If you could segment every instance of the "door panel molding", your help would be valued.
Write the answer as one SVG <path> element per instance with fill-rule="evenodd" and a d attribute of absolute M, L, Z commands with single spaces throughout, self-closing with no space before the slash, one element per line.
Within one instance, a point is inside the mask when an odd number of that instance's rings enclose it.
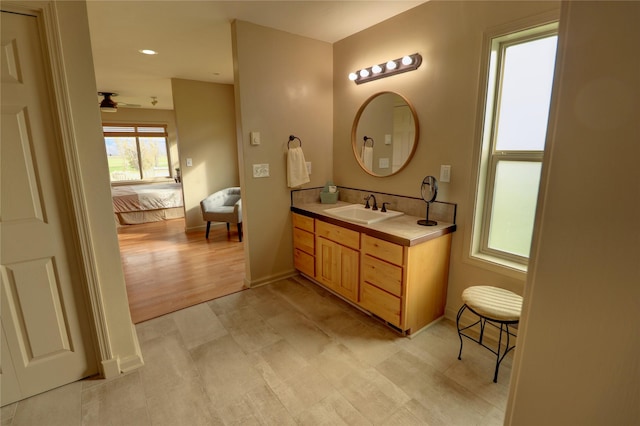
<path fill-rule="evenodd" d="M 12 192 L 7 197 L 12 200 L 3 209 L 2 221 L 6 222 L 35 219 L 42 222 L 46 222 L 43 211 L 43 204 L 39 196 L 41 192 L 34 164 L 34 156 L 27 123 L 27 111 L 22 106 L 2 105 L 3 135 L 19 135 L 19 144 L 5 144 L 4 150 L 11 161 L 3 161 L 2 166 L 8 175 L 13 177 L 12 185 L 8 189 Z M 29 203 L 25 197 L 14 195 L 29 193 Z"/>
<path fill-rule="evenodd" d="M 31 363 L 46 360 L 47 357 L 54 357 L 62 353 L 73 351 L 67 330 L 69 326 L 63 310 L 59 289 L 58 275 L 55 267 L 54 258 L 50 257 L 5 265 L 1 266 L 3 288 L 10 314 L 13 318 L 13 322 L 19 330 L 17 337 L 19 343 L 23 366 L 28 368 Z M 35 292 L 42 296 L 36 299 L 28 297 Z M 51 330 L 55 329 L 57 333 L 43 333 L 42 330 Z"/>

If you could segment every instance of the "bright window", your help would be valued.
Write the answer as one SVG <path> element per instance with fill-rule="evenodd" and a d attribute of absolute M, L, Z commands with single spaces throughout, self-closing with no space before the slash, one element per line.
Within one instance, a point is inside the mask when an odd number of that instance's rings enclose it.
<path fill-rule="evenodd" d="M 168 150 L 166 127 L 156 125 L 104 124 L 103 129 L 111 182 L 151 180 L 171 177 Z"/>
<path fill-rule="evenodd" d="M 526 266 L 529 258 L 547 127 L 557 44 L 557 25 L 553 24 L 495 38 L 491 41 L 491 46 L 480 170 L 479 194 L 477 198 L 474 228 L 474 255 L 504 264 Z"/>

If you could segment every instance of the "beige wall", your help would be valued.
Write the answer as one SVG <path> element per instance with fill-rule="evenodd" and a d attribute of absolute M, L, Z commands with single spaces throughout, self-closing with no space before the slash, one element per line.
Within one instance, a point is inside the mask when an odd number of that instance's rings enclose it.
<path fill-rule="evenodd" d="M 322 186 L 332 175 L 332 48 L 330 44 L 251 24 L 237 20 L 232 27 L 234 48 L 236 103 L 238 146 L 240 161 L 240 178 L 243 190 L 243 220 L 246 233 L 247 267 L 247 280 L 249 285 L 256 285 L 293 273 L 292 238 L 290 213 L 290 190 L 287 186 L 286 173 L 286 155 L 288 136 L 292 133 L 301 139 L 306 161 L 312 162 L 311 182 L 303 187 Z M 270 164 L 270 178 L 252 178 L 252 164 Z M 251 130 L 261 132 L 261 145 L 253 146 L 248 143 Z"/>
<path fill-rule="evenodd" d="M 210 194 L 226 187 L 239 186 L 234 100 L 234 86 L 230 85 L 180 79 L 172 79 L 172 87 L 182 173 L 185 209 L 185 223 L 187 231 L 204 227 L 199 202 Z M 192 158 L 192 167 L 187 167 L 186 158 Z"/>
<path fill-rule="evenodd" d="M 179 163 L 178 146 L 174 110 L 142 108 L 132 108 L 120 107 L 116 113 L 109 113 L 101 112 L 102 123 L 128 123 L 151 124 L 166 124 L 167 128 L 170 160 L 171 162 L 171 172 L 173 177 L 175 172 L 175 168 L 180 167 Z"/>
<path fill-rule="evenodd" d="M 94 74 L 86 7 L 85 2 L 55 2 L 62 45 L 63 65 L 69 87 L 69 105 L 73 119 L 73 135 L 77 151 L 77 156 L 81 169 L 81 179 L 84 189 L 84 201 L 89 222 L 89 236 L 93 242 L 92 253 L 96 265 L 95 273 L 99 284 L 107 326 L 107 337 L 110 343 L 114 359 L 121 367 L 130 368 L 140 365 L 141 357 L 130 315 L 125 283 L 121 263 L 111 200 L 108 167 L 101 128 L 100 114 L 96 101 L 97 92 Z M 97 307 L 93 306 L 94 314 Z"/>
<path fill-rule="evenodd" d="M 420 197 L 421 182 L 425 176 L 432 175 L 439 179 L 440 164 L 452 165 L 451 183 L 439 183 L 438 200 L 458 203 L 457 230 L 453 237 L 446 316 L 453 319 L 461 303 L 460 295 L 464 288 L 476 284 L 492 284 L 522 294 L 526 275 L 471 262 L 468 255 L 469 247 L 464 244 L 465 233 L 469 232 L 475 190 L 474 173 L 474 152 L 479 142 L 476 133 L 478 124 L 479 86 L 483 31 L 531 16 L 558 9 L 558 2 L 429 2 L 334 44 L 334 178 L 338 185 L 416 197 Z M 416 109 L 420 130 L 418 146 L 413 159 L 405 169 L 395 176 L 380 178 L 371 176 L 361 170 L 352 153 L 350 135 L 354 117 L 361 104 L 372 94 L 389 90 L 406 96 Z M 360 68 L 419 51 L 423 57 L 423 64 L 415 71 L 358 85 L 347 79 L 347 74 Z"/>
<path fill-rule="evenodd" d="M 637 328 L 640 323 L 640 170 L 637 163 L 640 158 L 640 58 L 634 53 L 640 51 L 640 2 L 572 2 L 563 4 L 559 37 L 559 56 L 545 163 L 531 269 L 527 281 L 523 319 L 514 365 L 506 425 L 623 425 L 640 424 L 640 335 Z"/>
<path fill-rule="evenodd" d="M 441 163 L 453 165 L 452 183 L 441 186 L 440 199 L 459 203 L 459 229 L 454 238 L 449 306 L 458 307 L 457 294 L 467 284 L 484 281 L 522 292 L 522 280 L 466 263 L 461 239 L 471 215 L 472 165 L 482 31 L 489 27 L 557 7 L 555 3 L 464 3 L 430 2 L 403 15 L 334 45 L 335 83 L 332 93 L 332 46 L 242 22 L 234 25 L 234 42 L 240 175 L 248 207 L 245 211 L 249 239 L 248 279 L 255 284 L 292 269 L 289 200 L 284 167 L 286 139 L 290 132 L 302 138 L 307 159 L 313 162 L 312 182 L 306 186 L 320 186 L 330 178 L 343 185 L 418 196 L 420 180 L 427 174 L 437 175 Z M 538 216 L 532 269 L 525 295 L 526 302 L 507 415 L 507 424 L 637 424 L 638 374 L 638 262 L 639 172 L 636 164 L 639 154 L 637 119 L 632 121 L 627 111 L 638 112 L 639 84 L 638 45 L 638 2 L 615 4 L 603 11 L 599 3 L 575 2 L 563 11 L 560 90 L 554 97 L 553 129 L 543 183 L 544 197 Z M 85 6 L 82 2 L 58 3 L 65 68 L 70 86 L 70 99 L 92 239 L 100 242 L 94 248 L 114 356 L 127 358 L 136 355 L 109 196 L 108 172 L 97 109 L 87 107 L 96 103 Z M 349 138 L 351 121 L 361 102 L 374 92 L 394 89 L 411 99 L 419 114 L 422 138 L 415 158 L 405 171 L 391 178 L 373 178 L 361 171 L 352 157 Z M 345 79 L 348 72 L 365 65 L 415 51 L 421 52 L 426 61 L 418 71 L 357 86 Z M 270 163 L 271 178 L 252 179 L 251 163 Z M 249 146 L 249 132 L 261 131 L 263 142 L 259 147 Z M 606 208 L 595 208 L 594 192 L 601 195 Z"/>

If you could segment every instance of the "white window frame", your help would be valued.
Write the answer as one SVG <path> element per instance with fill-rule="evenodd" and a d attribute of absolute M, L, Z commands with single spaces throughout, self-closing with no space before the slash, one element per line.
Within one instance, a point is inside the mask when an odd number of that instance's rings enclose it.
<path fill-rule="evenodd" d="M 167 155 L 168 167 L 168 176 L 148 179 L 143 178 L 143 171 L 141 167 L 139 171 L 140 175 L 140 179 L 128 180 L 112 181 L 110 176 L 110 181 L 112 185 L 149 182 L 158 181 L 166 181 L 174 177 L 172 172 L 170 150 L 167 128 L 167 124 L 150 124 L 128 123 L 102 123 L 104 141 L 106 150 L 106 137 L 131 137 L 136 139 L 136 148 L 138 159 L 138 164 L 142 166 L 142 162 L 139 137 L 164 137 Z M 133 128 L 136 131 L 130 132 L 105 131 L 108 127 Z M 139 131 L 140 128 L 163 128 L 162 132 Z"/>
<path fill-rule="evenodd" d="M 469 243 L 471 261 L 479 261 L 501 272 L 508 270 L 517 273 L 526 273 L 529 258 L 490 248 L 488 242 L 496 171 L 499 161 L 515 161 L 542 162 L 544 151 L 496 151 L 495 146 L 495 138 L 497 130 L 497 113 L 499 109 L 498 103 L 504 51 L 509 46 L 558 34 L 558 17 L 519 28 L 513 28 L 509 31 L 497 32 L 485 36 L 485 49 L 484 78 L 481 82 L 480 98 L 482 103 L 479 112 L 481 128 L 478 133 L 479 147 L 476 157 L 478 161 L 476 191 L 474 195 L 474 213 L 472 218 L 471 237 Z"/>

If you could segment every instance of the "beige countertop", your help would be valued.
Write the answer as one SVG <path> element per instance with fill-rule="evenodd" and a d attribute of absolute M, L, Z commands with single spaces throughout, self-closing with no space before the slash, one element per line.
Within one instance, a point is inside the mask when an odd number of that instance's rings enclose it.
<path fill-rule="evenodd" d="M 309 203 L 295 205 L 291 207 L 291 211 L 305 216 L 312 217 L 333 224 L 357 231 L 371 236 L 406 246 L 413 246 L 449 233 L 455 232 L 457 226 L 453 223 L 439 222 L 434 226 L 428 226 L 418 225 L 417 221 L 425 218 L 406 215 L 406 214 L 375 223 L 369 224 L 365 224 L 353 222 L 335 217 L 325 213 L 325 210 L 337 207 L 350 205 L 350 203 L 339 201 L 335 204 Z"/>

